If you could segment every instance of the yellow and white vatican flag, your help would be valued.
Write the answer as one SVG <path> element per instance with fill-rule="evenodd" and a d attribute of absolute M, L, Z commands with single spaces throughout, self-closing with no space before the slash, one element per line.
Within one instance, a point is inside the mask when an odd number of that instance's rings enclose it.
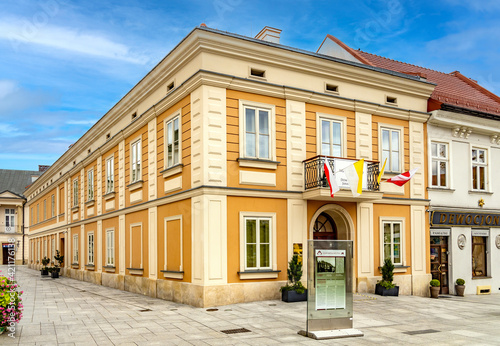
<path fill-rule="evenodd" d="M 377 182 L 380 184 L 382 176 L 383 176 L 385 168 L 387 162 L 387 158 L 386 158 L 382 167 L 382 169 L 381 169 L 377 179 Z"/>
<path fill-rule="evenodd" d="M 337 183 L 335 175 L 332 171 L 328 162 L 324 162 L 324 171 L 330 187 L 330 193 L 332 198 L 334 197 L 334 193 L 335 193 L 340 190 L 340 189 Z"/>
<path fill-rule="evenodd" d="M 362 179 L 363 175 L 364 159 L 362 159 L 350 165 L 343 169 L 345 175 L 352 192 L 353 196 L 359 196 L 362 192 Z"/>

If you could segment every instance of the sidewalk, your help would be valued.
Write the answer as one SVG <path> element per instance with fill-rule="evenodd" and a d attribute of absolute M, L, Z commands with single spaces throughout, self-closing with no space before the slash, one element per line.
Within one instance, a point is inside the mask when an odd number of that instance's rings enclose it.
<path fill-rule="evenodd" d="M 368 294 L 354 296 L 354 327 L 364 332 L 365 336 L 358 338 L 317 341 L 298 335 L 298 331 L 305 328 L 306 318 L 306 302 L 286 304 L 280 301 L 266 301 L 218 307 L 216 311 L 188 306 L 66 278 L 54 279 L 40 277 L 40 273 L 19 265 L 16 269 L 16 279 L 24 292 L 25 316 L 18 326 L 15 340 L 5 334 L 0 336 L 0 344 L 41 345 L 249 345 L 286 344 L 290 345 L 323 344 L 350 345 L 381 344 L 467 344 L 498 345 L 500 341 L 500 295 L 456 297 L 434 299 L 408 296 L 384 297 Z M 221 331 L 245 328 L 251 332 L 226 334 Z M 6 268 L 0 265 L 0 270 L 6 273 Z"/>

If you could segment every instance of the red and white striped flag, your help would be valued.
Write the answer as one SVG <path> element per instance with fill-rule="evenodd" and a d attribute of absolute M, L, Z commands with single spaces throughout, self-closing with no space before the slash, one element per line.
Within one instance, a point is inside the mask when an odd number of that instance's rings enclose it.
<path fill-rule="evenodd" d="M 414 175 L 419 168 L 418 167 L 411 170 L 396 176 L 392 178 L 385 180 L 399 186 L 402 186 L 410 180 Z"/>
<path fill-rule="evenodd" d="M 332 198 L 334 197 L 334 193 L 338 192 L 340 189 L 337 183 L 335 176 L 332 171 L 328 162 L 324 162 L 324 171 L 330 187 L 330 193 Z"/>

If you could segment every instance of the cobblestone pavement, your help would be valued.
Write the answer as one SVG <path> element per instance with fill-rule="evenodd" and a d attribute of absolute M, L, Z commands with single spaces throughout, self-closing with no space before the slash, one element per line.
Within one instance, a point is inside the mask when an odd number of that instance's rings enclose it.
<path fill-rule="evenodd" d="M 364 332 L 365 336 L 356 338 L 317 341 L 298 335 L 299 330 L 305 328 L 306 316 L 306 302 L 287 304 L 277 300 L 222 306 L 216 311 L 188 306 L 66 278 L 55 279 L 41 278 L 38 272 L 19 265 L 16 269 L 16 279 L 24 292 L 25 314 L 17 329 L 15 339 L 5 334 L 0 336 L 0 345 L 217 345 L 318 344 L 353 345 L 376 344 L 465 344 L 500 345 L 500 295 L 456 297 L 434 299 L 408 296 L 392 297 L 382 297 L 369 294 L 354 296 L 354 327 Z M 220 331 L 246 327 L 250 332 L 229 335 Z"/>

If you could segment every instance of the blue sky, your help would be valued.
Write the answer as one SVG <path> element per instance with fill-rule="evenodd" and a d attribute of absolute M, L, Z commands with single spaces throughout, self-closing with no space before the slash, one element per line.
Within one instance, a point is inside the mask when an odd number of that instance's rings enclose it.
<path fill-rule="evenodd" d="M 210 27 L 253 37 L 265 25 L 282 29 L 281 44 L 316 51 L 326 34 L 332 34 L 353 48 L 446 72 L 458 70 L 495 93 L 500 94 L 500 20 L 500 0 L 447 0 L 435 1 L 401 0 L 330 1 L 254 1 L 232 0 L 171 1 L 123 0 L 119 1 L 19 0 L 1 0 L 0 5 L 0 163 L 0 168 L 36 170 L 39 164 L 51 164 L 62 154 L 124 95 L 184 37 L 195 27 L 204 22 Z"/>

